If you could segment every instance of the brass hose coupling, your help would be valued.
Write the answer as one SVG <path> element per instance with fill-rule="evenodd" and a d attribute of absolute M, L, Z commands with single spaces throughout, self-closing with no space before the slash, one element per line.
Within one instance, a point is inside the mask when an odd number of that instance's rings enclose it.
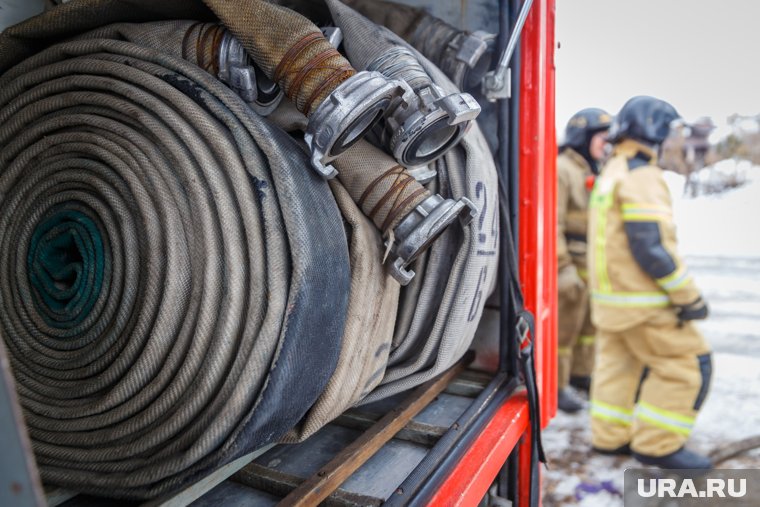
<path fill-rule="evenodd" d="M 467 197 L 462 197 L 458 200 L 446 199 L 436 193 L 430 196 L 415 207 L 413 211 L 406 216 L 393 231 L 393 241 L 387 241 L 386 245 L 390 250 L 392 261 L 389 267 L 390 274 L 402 285 L 407 285 L 416 274 L 408 267 L 458 218 L 463 227 L 469 224 L 479 213 L 477 208 Z"/>
<path fill-rule="evenodd" d="M 367 70 L 379 72 L 391 78 L 405 80 L 414 91 L 413 100 L 406 103 L 397 100 L 390 104 L 384 122 L 385 129 L 380 135 L 381 141 L 387 147 L 398 162 L 406 167 L 424 165 L 440 157 L 459 142 L 466 132 L 469 125 L 480 113 L 481 109 L 476 100 L 468 93 L 459 92 L 448 95 L 438 86 L 434 84 L 411 52 L 403 46 L 396 46 L 371 62 Z"/>
<path fill-rule="evenodd" d="M 268 78 L 262 70 L 256 65 L 240 42 L 226 29 L 219 44 L 217 60 L 218 64 L 218 78 L 228 86 L 247 103 L 254 111 L 263 116 L 269 115 L 279 104 L 284 96 L 283 92 L 277 84 Z"/>

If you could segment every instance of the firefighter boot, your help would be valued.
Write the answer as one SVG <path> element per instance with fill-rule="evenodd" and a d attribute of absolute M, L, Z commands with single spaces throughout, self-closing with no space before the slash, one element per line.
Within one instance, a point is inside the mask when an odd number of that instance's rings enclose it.
<path fill-rule="evenodd" d="M 579 411 L 583 408 L 583 401 L 569 388 L 559 389 L 558 396 L 558 408 L 564 412 L 569 413 L 575 413 Z"/>
<path fill-rule="evenodd" d="M 633 457 L 643 464 L 654 466 L 665 469 L 679 469 L 708 470 L 712 468 L 712 462 L 708 457 L 698 454 L 683 447 L 673 453 L 662 456 L 650 456 L 633 452 Z"/>
<path fill-rule="evenodd" d="M 632 456 L 632 451 L 629 443 L 614 449 L 603 449 L 591 446 L 593 451 L 599 454 L 610 456 Z"/>
<path fill-rule="evenodd" d="M 569 384 L 578 390 L 587 394 L 590 392 L 591 381 L 591 377 L 589 376 L 571 375 L 569 382 Z"/>

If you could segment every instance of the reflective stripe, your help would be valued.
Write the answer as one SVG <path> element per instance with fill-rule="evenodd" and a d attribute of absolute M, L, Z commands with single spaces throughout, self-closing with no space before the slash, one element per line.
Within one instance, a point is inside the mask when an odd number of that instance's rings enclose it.
<path fill-rule="evenodd" d="M 695 418 L 658 408 L 647 403 L 640 402 L 636 410 L 636 418 L 651 424 L 657 427 L 676 433 L 688 436 L 691 432 L 694 426 Z"/>
<path fill-rule="evenodd" d="M 668 291 L 672 291 L 680 288 L 686 285 L 691 279 L 690 275 L 686 267 L 682 265 L 677 268 L 674 272 L 667 276 L 656 280 L 659 285 L 664 289 Z"/>
<path fill-rule="evenodd" d="M 584 280 L 587 280 L 588 278 L 588 270 L 584 268 L 577 268 L 578 275 Z"/>
<path fill-rule="evenodd" d="M 592 417 L 594 417 L 628 426 L 633 422 L 633 411 L 624 407 L 615 406 L 592 399 L 590 412 Z"/>
<path fill-rule="evenodd" d="M 558 354 L 561 356 L 568 356 L 571 354 L 572 350 L 570 347 L 558 347 Z"/>
<path fill-rule="evenodd" d="M 595 341 L 595 336 L 593 335 L 581 335 L 579 338 L 578 342 L 582 345 L 593 345 Z"/>
<path fill-rule="evenodd" d="M 604 305 L 620 307 L 664 307 L 669 306 L 670 302 L 666 294 L 654 292 L 623 292 L 619 293 L 595 291 L 592 294 L 592 298 L 597 302 Z"/>
<path fill-rule="evenodd" d="M 606 267 L 607 266 L 606 255 L 606 238 L 607 214 L 613 203 L 612 187 L 607 193 L 602 193 L 598 184 L 594 189 L 590 198 L 590 207 L 596 214 L 596 227 L 594 232 L 595 265 L 594 267 L 597 277 L 597 282 L 601 290 L 606 291 L 611 291 L 611 286 Z"/>
<path fill-rule="evenodd" d="M 669 208 L 661 205 L 645 203 L 628 203 L 621 206 L 621 212 L 623 221 L 657 221 L 671 216 L 671 212 Z"/>

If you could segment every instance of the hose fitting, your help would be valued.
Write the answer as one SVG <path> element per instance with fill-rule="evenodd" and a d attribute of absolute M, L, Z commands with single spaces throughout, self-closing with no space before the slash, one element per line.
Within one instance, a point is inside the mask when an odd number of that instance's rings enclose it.
<path fill-rule="evenodd" d="M 279 86 L 268 78 L 249 56 L 247 52 L 240 42 L 226 29 L 218 47 L 217 59 L 218 63 L 218 78 L 227 85 L 249 104 L 254 111 L 263 116 L 269 115 L 279 104 L 284 96 Z"/>
<path fill-rule="evenodd" d="M 407 285 L 415 275 L 414 271 L 408 269 L 409 265 L 431 245 L 457 218 L 464 227 L 468 224 L 478 215 L 478 209 L 469 199 L 463 197 L 458 200 L 446 199 L 437 194 L 429 197 L 417 206 L 412 212 L 407 215 L 393 231 L 393 243 L 389 240 L 386 244 L 394 258 L 390 266 L 390 274 L 402 285 Z"/>
<path fill-rule="evenodd" d="M 384 135 L 380 136 L 398 162 L 405 166 L 417 166 L 426 164 L 440 157 L 460 141 L 466 132 L 469 125 L 480 113 L 481 107 L 470 94 L 460 92 L 448 95 L 438 86 L 434 84 L 411 52 L 402 46 L 396 46 L 382 54 L 368 65 L 368 70 L 380 72 L 391 78 L 405 80 L 415 92 L 414 101 L 409 106 L 398 100 L 390 105 L 386 118 Z"/>
<path fill-rule="evenodd" d="M 390 80 L 378 72 L 363 71 L 356 74 L 344 82 L 330 94 L 311 115 L 304 136 L 306 142 L 310 149 L 312 166 L 322 176 L 328 179 L 337 176 L 337 171 L 330 163 L 360 139 L 382 118 L 385 111 L 396 98 L 394 104 L 407 105 L 412 99 L 413 93 L 405 82 L 397 80 Z"/>
<path fill-rule="evenodd" d="M 336 161 L 340 174 L 340 181 L 366 216 L 371 219 L 386 240 L 387 251 L 391 258 L 388 268 L 391 275 L 402 285 L 408 284 L 415 274 L 406 268 L 418 257 L 459 217 L 464 226 L 479 212 L 466 197 L 457 201 L 433 194 L 415 179 L 409 172 L 386 153 L 366 141 L 360 141 Z M 372 165 L 376 175 L 370 182 L 366 180 L 366 167 Z"/>
<path fill-rule="evenodd" d="M 306 18 L 290 9 L 260 0 L 250 0 L 246 2 L 229 2 L 225 0 L 206 0 L 204 1 L 239 40 L 269 79 L 278 84 L 285 94 L 309 120 L 305 137 L 311 151 L 311 159 L 314 169 L 325 178 L 335 177 L 336 171 L 329 163 L 361 137 L 381 118 L 391 99 L 404 94 L 409 87 L 378 74 L 359 73 L 328 41 L 317 26 Z"/>
<path fill-rule="evenodd" d="M 472 33 L 460 30 L 418 8 L 392 2 L 379 0 L 343 0 L 349 5 L 374 22 L 385 26 L 405 40 L 443 71 L 460 90 L 466 91 L 480 88 L 481 81 L 490 68 L 494 52 L 495 34 L 479 31 Z M 388 13 L 404 13 L 401 15 L 392 15 Z"/>
<path fill-rule="evenodd" d="M 457 33 L 453 39 L 447 44 L 438 63 L 440 68 L 460 90 L 470 90 L 479 88 L 485 75 L 489 70 L 493 55 L 494 46 L 496 35 L 483 31 L 478 31 L 471 33 L 462 31 Z"/>

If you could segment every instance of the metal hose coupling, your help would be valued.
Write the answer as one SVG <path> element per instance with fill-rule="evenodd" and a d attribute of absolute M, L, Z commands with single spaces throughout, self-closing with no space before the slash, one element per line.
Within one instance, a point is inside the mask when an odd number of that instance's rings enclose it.
<path fill-rule="evenodd" d="M 256 65 L 240 42 L 229 31 L 225 30 L 218 47 L 218 78 L 227 85 L 249 104 L 254 111 L 263 116 L 269 115 L 279 104 L 285 95 L 277 84 L 268 78 L 258 65 Z"/>
<path fill-rule="evenodd" d="M 416 58 L 406 47 L 395 46 L 368 64 L 368 70 L 380 72 L 389 77 L 406 81 L 414 91 L 413 101 L 408 105 L 400 100 L 394 101 L 388 109 L 384 122 L 385 129 L 381 138 L 396 160 L 404 166 L 417 166 L 426 164 L 440 157 L 459 142 L 466 132 L 469 125 L 479 114 L 481 109 L 476 100 L 468 93 L 459 92 L 448 95 L 438 86 L 433 83 Z"/>
<path fill-rule="evenodd" d="M 413 261 L 427 249 L 452 223 L 458 219 L 463 227 L 469 224 L 479 213 L 477 208 L 467 197 L 462 197 L 458 200 L 446 199 L 437 194 L 429 197 L 415 207 L 413 211 L 406 216 L 393 231 L 392 239 L 385 243 L 393 258 L 389 267 L 391 275 L 402 285 L 407 285 L 416 274 L 409 267 Z"/>
<path fill-rule="evenodd" d="M 374 22 L 386 27 L 408 42 L 445 73 L 460 90 L 466 91 L 480 88 L 480 84 L 486 72 L 490 69 L 493 58 L 496 35 L 478 30 L 473 33 L 461 30 L 426 12 L 422 9 L 390 1 L 374 0 L 342 0 L 347 4 Z"/>
<path fill-rule="evenodd" d="M 461 90 L 479 89 L 484 75 L 489 71 L 493 58 L 496 35 L 483 31 L 469 32 L 460 30 L 433 16 L 427 14 L 422 16 L 415 30 L 409 38 L 410 44 L 420 51 L 441 69 L 452 81 Z"/>
<path fill-rule="evenodd" d="M 268 78 L 262 70 L 253 60 L 237 38 L 225 27 L 218 23 L 192 23 L 186 31 L 182 43 L 182 57 L 194 63 L 217 78 L 230 88 L 247 103 L 254 111 L 263 116 L 269 115 L 279 104 L 284 96 L 279 86 Z"/>
<path fill-rule="evenodd" d="M 334 162 L 340 172 L 340 181 L 365 215 L 372 221 L 386 240 L 386 251 L 391 260 L 387 265 L 390 273 L 400 284 L 407 285 L 415 273 L 407 268 L 418 257 L 459 217 L 464 226 L 479 212 L 466 197 L 456 201 L 435 195 L 421 184 L 402 166 L 384 151 L 363 139 Z"/>
<path fill-rule="evenodd" d="M 330 43 L 315 24 L 293 10 L 261 0 L 232 1 L 224 0 L 203 0 L 239 40 L 269 79 L 280 86 L 286 95 L 309 120 L 304 137 L 310 149 L 312 165 L 320 175 L 326 178 L 334 177 L 338 172 L 329 163 L 363 136 L 383 115 L 391 100 L 404 94 L 409 88 L 403 83 L 375 73 L 358 72 Z"/>
<path fill-rule="evenodd" d="M 304 134 L 304 138 L 311 151 L 311 163 L 315 170 L 326 179 L 333 178 L 338 174 L 336 170 L 330 163 L 364 136 L 384 115 L 386 110 L 393 104 L 407 105 L 412 101 L 413 93 L 404 81 L 389 79 L 379 72 L 361 71 L 345 81 L 329 95 L 309 117 L 309 122 Z"/>
<path fill-rule="evenodd" d="M 452 40 L 446 45 L 440 60 L 438 63 L 441 70 L 462 90 L 470 90 L 479 88 L 484 76 L 489 70 L 493 58 L 496 35 L 483 31 L 477 31 L 472 33 L 466 32 L 458 32 Z"/>

